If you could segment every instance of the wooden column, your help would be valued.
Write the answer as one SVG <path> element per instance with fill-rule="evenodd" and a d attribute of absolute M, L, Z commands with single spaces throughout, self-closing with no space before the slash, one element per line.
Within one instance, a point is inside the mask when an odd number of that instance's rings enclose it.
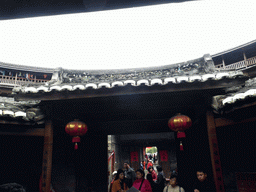
<path fill-rule="evenodd" d="M 53 138 L 53 134 L 52 121 L 48 120 L 50 121 L 46 121 L 45 125 L 44 144 L 43 158 L 42 171 L 42 192 L 48 192 L 50 191 L 51 179 L 52 161 L 52 152 Z"/>
<path fill-rule="evenodd" d="M 222 62 L 224 70 L 226 68 L 224 58 L 222 56 Z"/>
<path fill-rule="evenodd" d="M 245 63 L 246 68 L 247 66 L 247 59 L 244 48 L 243 50 L 243 55 Z"/>
<path fill-rule="evenodd" d="M 247 59 L 244 49 L 243 51 L 243 55 L 245 62 Z"/>
<path fill-rule="evenodd" d="M 212 112 L 208 111 L 207 114 L 207 126 L 209 142 L 211 157 L 212 166 L 213 170 L 214 180 L 215 180 L 216 192 L 222 192 L 226 191 L 224 189 L 223 177 L 222 172 L 221 163 L 219 151 L 217 138 L 216 133 L 216 129 L 214 117 Z"/>

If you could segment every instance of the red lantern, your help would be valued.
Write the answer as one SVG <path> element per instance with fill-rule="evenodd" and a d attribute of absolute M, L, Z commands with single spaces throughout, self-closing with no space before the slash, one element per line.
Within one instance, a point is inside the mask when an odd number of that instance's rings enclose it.
<path fill-rule="evenodd" d="M 177 138 L 185 138 L 186 136 L 184 131 L 189 128 L 191 127 L 192 123 L 191 119 L 188 117 L 184 115 L 178 114 L 177 116 L 173 117 L 168 121 L 168 125 L 170 129 L 176 132 L 177 132 Z M 181 141 L 180 146 L 180 150 L 183 150 L 183 146 Z"/>
<path fill-rule="evenodd" d="M 184 131 L 189 128 L 191 127 L 192 123 L 191 119 L 188 117 L 184 115 L 178 114 L 177 116 L 173 117 L 168 121 L 168 125 L 170 129 L 176 132 L 178 132 L 177 134 L 177 138 L 184 138 L 186 137 Z"/>
<path fill-rule="evenodd" d="M 76 120 L 74 121 L 73 121 L 67 124 L 65 128 L 66 133 L 67 133 L 72 136 L 73 136 L 72 141 L 74 144 L 75 142 L 75 147 L 74 145 L 75 150 L 78 149 L 78 144 L 76 143 L 80 142 L 80 136 L 82 136 L 87 133 L 88 128 L 87 130 L 87 125 L 84 123 L 80 121 Z"/>

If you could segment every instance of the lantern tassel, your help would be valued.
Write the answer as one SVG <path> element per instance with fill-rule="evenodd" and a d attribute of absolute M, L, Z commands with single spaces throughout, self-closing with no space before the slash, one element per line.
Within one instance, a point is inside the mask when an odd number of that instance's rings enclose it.
<path fill-rule="evenodd" d="M 76 142 L 74 148 L 76 151 L 78 148 L 78 144 Z"/>
<path fill-rule="evenodd" d="M 182 141 L 180 141 L 180 151 L 184 151 L 183 144 L 182 146 Z"/>
<path fill-rule="evenodd" d="M 185 132 L 182 132 L 178 131 L 177 134 L 177 138 L 186 138 Z"/>

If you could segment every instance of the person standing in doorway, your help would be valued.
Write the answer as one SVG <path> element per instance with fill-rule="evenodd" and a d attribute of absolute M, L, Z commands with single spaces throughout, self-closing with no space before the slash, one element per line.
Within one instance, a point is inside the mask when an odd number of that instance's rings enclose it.
<path fill-rule="evenodd" d="M 157 176 L 157 180 L 155 181 L 156 183 L 156 192 L 163 192 L 163 190 L 165 186 L 165 179 L 162 168 L 161 166 L 157 166 L 158 175 Z"/>
<path fill-rule="evenodd" d="M 153 181 L 156 181 L 157 179 L 157 174 L 152 166 L 151 165 L 148 169 L 148 174 L 151 174 L 152 176 Z"/>
<path fill-rule="evenodd" d="M 152 192 L 155 192 L 155 185 L 156 185 L 154 181 L 153 182 L 152 174 L 148 173 L 146 177 L 146 179 L 150 182 L 152 190 Z"/>
<path fill-rule="evenodd" d="M 143 161 L 141 161 L 140 165 L 140 169 L 144 170 L 143 167 Z"/>
<path fill-rule="evenodd" d="M 112 187 L 116 177 L 117 173 L 117 171 L 115 171 L 112 173 L 112 177 L 113 177 L 111 182 L 110 185 L 109 192 L 112 192 Z"/>
<path fill-rule="evenodd" d="M 144 160 L 145 158 L 144 162 L 145 160 L 145 169 L 147 169 L 148 159 L 146 154 Z"/>
<path fill-rule="evenodd" d="M 148 170 L 149 167 L 153 167 L 152 160 L 149 160 L 147 167 Z"/>
<path fill-rule="evenodd" d="M 139 169 L 136 172 L 136 178 L 138 178 L 134 181 L 133 186 L 135 188 L 139 190 L 139 192 L 152 192 L 152 190 L 150 182 L 146 179 L 145 178 L 145 172 L 143 170 Z"/>
<path fill-rule="evenodd" d="M 133 183 L 136 178 L 135 172 L 133 168 L 130 167 L 129 162 L 124 162 L 124 169 L 125 181 L 128 187 L 128 188 L 132 188 L 131 187 Z"/>
<path fill-rule="evenodd" d="M 124 171 L 122 169 L 118 169 L 115 179 L 115 181 L 113 183 L 111 190 L 111 192 L 124 192 L 128 190 L 126 183 L 123 181 L 125 180 L 124 177 Z"/>
<path fill-rule="evenodd" d="M 142 161 L 143 165 L 143 170 L 145 170 L 145 168 L 146 164 L 145 161 Z"/>
<path fill-rule="evenodd" d="M 151 153 L 149 156 L 150 161 L 151 160 L 152 160 L 153 157 Z"/>

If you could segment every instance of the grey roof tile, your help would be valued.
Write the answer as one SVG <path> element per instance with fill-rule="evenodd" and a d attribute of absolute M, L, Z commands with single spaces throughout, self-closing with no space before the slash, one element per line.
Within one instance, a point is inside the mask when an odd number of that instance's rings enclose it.
<path fill-rule="evenodd" d="M 245 82 L 245 86 L 238 87 L 237 89 L 234 89 L 234 92 L 227 93 L 226 95 L 217 95 L 213 97 L 212 107 L 214 108 L 215 112 L 220 113 L 227 113 L 230 111 L 232 111 L 232 108 L 238 108 L 237 106 L 239 102 L 239 105 L 247 104 L 251 102 L 255 102 L 256 100 L 256 78 L 251 78 L 253 79 L 250 79 Z"/>
<path fill-rule="evenodd" d="M 42 123 L 44 118 L 44 115 L 40 108 L 39 109 L 38 104 L 41 102 L 39 101 L 19 101 L 15 101 L 13 97 L 0 97 L 0 118 L 4 118 L 21 119 L 25 121 L 29 121 L 35 123 L 39 122 Z"/>
<path fill-rule="evenodd" d="M 215 86 L 220 80 L 226 79 L 229 81 L 236 78 L 245 77 L 242 71 L 228 71 L 222 72 L 215 70 L 214 64 L 210 55 L 205 55 L 201 58 L 182 63 L 165 66 L 145 68 L 141 69 L 103 70 L 98 71 L 94 70 L 83 71 L 79 70 L 70 70 L 59 68 L 55 69 L 51 81 L 50 81 L 40 85 L 29 85 L 20 87 L 16 87 L 12 90 L 14 94 L 39 94 L 53 92 L 60 92 L 65 91 L 69 92 L 76 91 L 98 90 L 113 89 L 125 88 L 127 86 L 137 87 L 151 87 L 152 91 L 155 88 L 161 90 L 161 86 L 167 86 L 184 87 L 184 85 L 189 88 L 192 83 L 200 84 L 204 84 L 207 82 L 214 81 Z"/>

